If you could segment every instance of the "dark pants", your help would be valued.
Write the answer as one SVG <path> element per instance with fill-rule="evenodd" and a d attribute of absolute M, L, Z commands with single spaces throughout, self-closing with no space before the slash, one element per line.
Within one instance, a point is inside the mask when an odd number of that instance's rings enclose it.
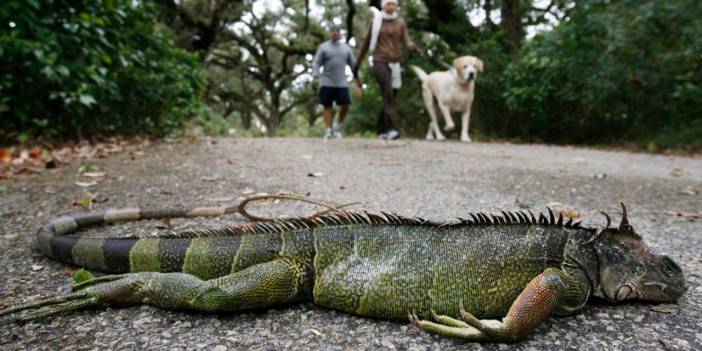
<path fill-rule="evenodd" d="M 397 118 L 395 100 L 397 90 L 392 88 L 392 77 L 390 69 L 387 62 L 373 62 L 373 73 L 375 78 L 379 85 L 383 100 L 383 106 L 380 112 L 378 120 L 377 129 L 378 134 L 385 133 L 392 129 L 398 130 Z"/>

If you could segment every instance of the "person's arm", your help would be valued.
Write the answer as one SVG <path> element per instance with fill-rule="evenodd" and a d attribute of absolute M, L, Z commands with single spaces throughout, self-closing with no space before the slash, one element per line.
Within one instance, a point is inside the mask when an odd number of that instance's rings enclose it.
<path fill-rule="evenodd" d="M 354 76 L 354 78 L 357 78 L 357 71 L 353 71 L 356 66 L 356 61 L 352 51 L 351 47 L 347 45 L 348 52 L 347 57 L 347 64 L 352 68 L 352 72 Z"/>
<path fill-rule="evenodd" d="M 372 24 L 369 28 L 364 40 L 359 49 L 359 52 L 356 59 L 356 64 L 353 69 L 356 73 L 353 74 L 356 75 L 358 70 L 366 55 L 369 49 L 371 36 L 372 36 Z"/>
<path fill-rule="evenodd" d="M 406 24 L 403 19 L 402 25 L 403 39 L 405 46 L 410 50 L 415 51 L 419 50 L 417 44 L 413 42 L 409 35 L 409 30 Z"/>
<path fill-rule="evenodd" d="M 317 79 L 319 75 L 319 71 L 322 64 L 323 64 L 322 59 L 323 61 L 323 48 L 324 44 L 323 44 L 321 45 L 320 45 L 315 55 L 313 62 L 312 74 L 313 78 Z"/>

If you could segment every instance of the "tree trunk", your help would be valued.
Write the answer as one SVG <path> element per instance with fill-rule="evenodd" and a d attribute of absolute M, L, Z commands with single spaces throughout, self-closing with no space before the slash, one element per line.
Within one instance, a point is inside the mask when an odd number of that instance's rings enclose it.
<path fill-rule="evenodd" d="M 519 51 L 521 47 L 524 36 L 524 29 L 521 22 L 521 17 L 520 0 L 502 0 L 501 13 L 502 21 L 502 25 L 506 32 L 508 37 L 512 54 L 515 59 L 518 55 Z"/>

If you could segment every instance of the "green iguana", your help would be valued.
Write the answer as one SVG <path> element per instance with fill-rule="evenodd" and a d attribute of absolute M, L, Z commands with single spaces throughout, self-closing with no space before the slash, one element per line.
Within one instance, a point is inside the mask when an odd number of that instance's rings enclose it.
<path fill-rule="evenodd" d="M 504 212 L 500 215 L 470 214 L 470 219 L 440 223 L 386 213 L 346 212 L 308 218 L 293 218 L 270 223 L 251 223 L 223 228 L 178 232 L 149 237 L 98 238 L 66 235 L 84 227 L 130 220 L 182 217 L 231 213 L 233 208 L 202 208 L 191 210 L 149 210 L 127 209 L 63 216 L 49 222 L 37 234 L 38 247 L 45 255 L 66 263 L 89 269 L 123 274 L 101 276 L 77 283 L 69 294 L 37 301 L 0 311 L 1 316 L 33 309 L 19 315 L 19 320 L 33 320 L 91 307 L 114 305 L 148 304 L 171 309 L 186 309 L 207 312 L 226 312 L 263 308 L 304 301 L 357 315 L 396 320 L 408 319 L 423 331 L 474 341 L 512 342 L 524 338 L 551 314 L 570 315 L 579 311 L 592 295 L 614 302 L 636 299 L 651 301 L 675 301 L 688 289 L 681 268 L 669 257 L 652 254 L 628 222 L 624 204 L 621 225 L 611 228 L 609 215 L 604 228 L 585 228 L 550 211 L 537 217 L 530 212 Z"/>

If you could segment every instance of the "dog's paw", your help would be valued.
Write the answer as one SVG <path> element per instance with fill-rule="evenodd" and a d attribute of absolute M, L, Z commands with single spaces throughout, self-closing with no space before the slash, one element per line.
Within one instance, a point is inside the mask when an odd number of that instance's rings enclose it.
<path fill-rule="evenodd" d="M 467 136 L 461 136 L 461 141 L 464 142 L 470 142 L 472 141 L 470 137 L 466 135 Z"/>
<path fill-rule="evenodd" d="M 444 141 L 446 140 L 445 136 L 441 135 L 437 136 L 436 140 L 440 141 Z"/>
<path fill-rule="evenodd" d="M 444 131 L 449 132 L 455 129 L 455 124 L 448 124 L 444 127 Z"/>

